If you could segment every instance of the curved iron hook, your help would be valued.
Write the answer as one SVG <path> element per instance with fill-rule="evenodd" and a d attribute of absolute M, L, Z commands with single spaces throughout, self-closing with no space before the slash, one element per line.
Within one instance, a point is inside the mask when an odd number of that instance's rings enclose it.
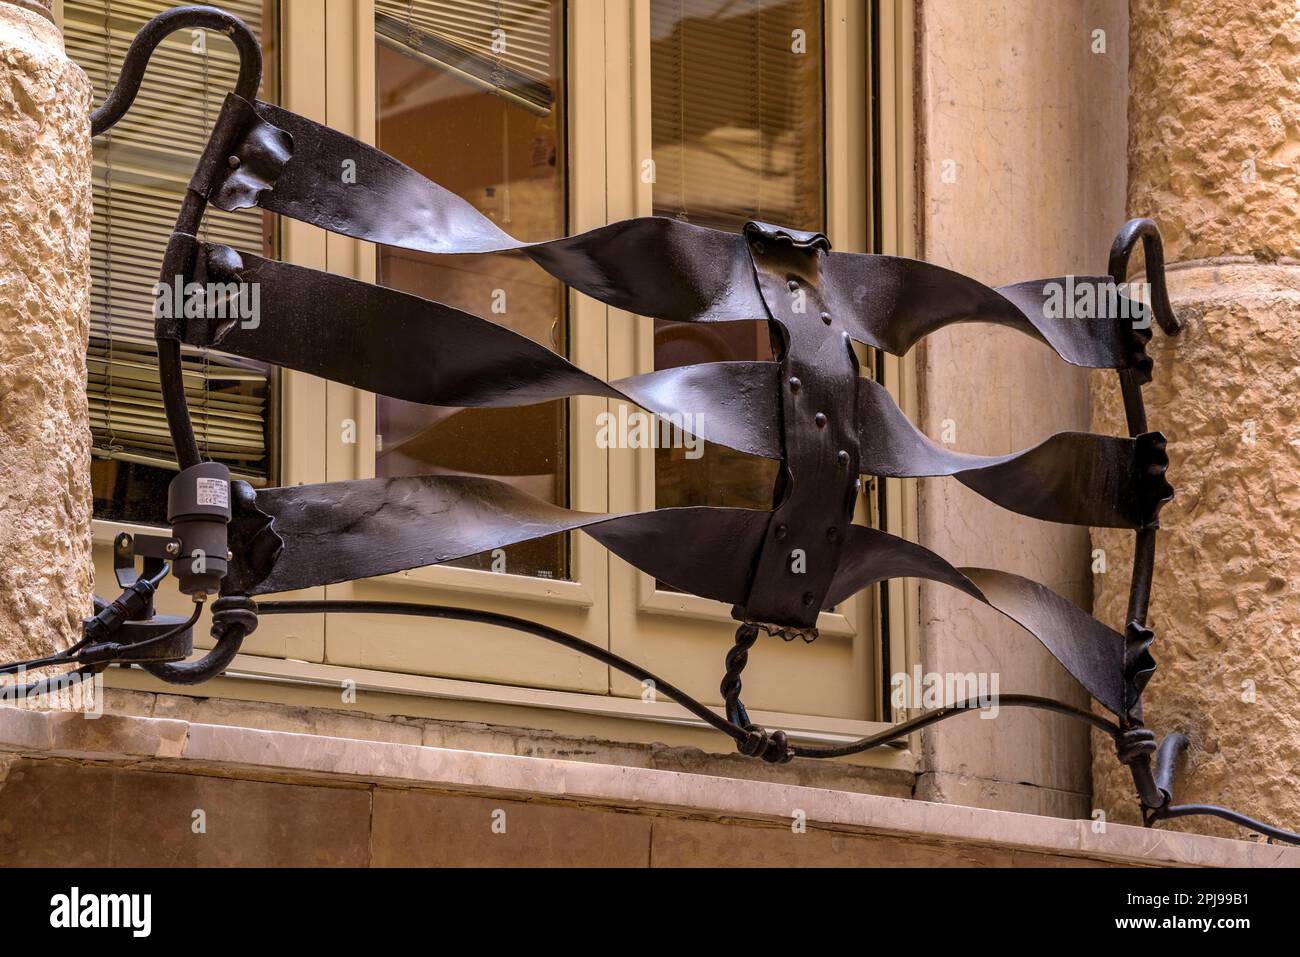
<path fill-rule="evenodd" d="M 179 30 L 201 28 L 224 34 L 235 44 L 240 60 L 240 71 L 234 92 L 245 99 L 254 99 L 260 86 L 263 66 L 261 48 L 251 30 L 240 18 L 213 6 L 192 5 L 171 8 L 155 16 L 144 25 L 133 40 L 124 59 L 117 83 L 104 102 L 91 116 L 92 137 L 100 135 L 118 123 L 134 103 L 153 52 L 166 37 Z M 198 463 L 201 457 L 186 405 L 179 344 L 170 340 L 158 341 L 160 384 L 170 432 L 180 467 L 185 468 Z M 207 204 L 206 198 L 191 188 L 186 192 L 176 225 L 176 231 L 192 233 L 197 230 Z"/>
<path fill-rule="evenodd" d="M 1138 218 L 1127 221 L 1117 233 L 1109 254 L 1108 269 L 1112 281 L 1118 286 L 1127 282 L 1128 266 L 1132 252 L 1139 239 L 1142 241 L 1146 263 L 1146 275 L 1151 288 L 1151 302 L 1148 306 L 1156 322 L 1167 335 L 1177 335 L 1182 327 L 1173 310 L 1168 297 L 1164 268 L 1163 245 L 1157 224 L 1149 218 Z M 1119 373 L 1129 431 L 1132 437 L 1148 431 L 1145 411 L 1140 388 L 1150 379 L 1149 366 L 1146 370 L 1124 370 Z"/>
<path fill-rule="evenodd" d="M 247 100 L 255 99 L 261 83 L 263 66 L 262 51 L 255 35 L 239 17 L 209 5 L 191 5 L 171 8 L 150 19 L 135 36 L 123 61 L 116 85 L 91 117 L 92 137 L 105 133 L 123 118 L 135 101 L 154 50 L 166 38 L 179 30 L 199 28 L 223 34 L 231 39 L 239 54 L 240 69 L 234 93 Z M 170 432 L 181 469 L 197 464 L 201 457 L 186 404 L 179 344 L 170 340 L 158 342 L 160 384 Z M 239 621 L 220 626 L 214 614 L 213 633 L 217 645 L 198 661 L 175 664 L 153 664 L 146 667 L 151 673 L 174 684 L 197 684 L 226 670 L 252 628 Z M 185 194 L 175 230 L 189 233 L 197 230 L 208 201 L 192 187 Z"/>
<path fill-rule="evenodd" d="M 255 99 L 262 77 L 262 53 L 256 38 L 250 29 L 239 17 L 212 6 L 193 5 L 170 8 L 149 20 L 132 41 L 123 62 L 117 83 L 101 105 L 91 116 L 92 136 L 97 136 L 112 128 L 128 111 L 134 103 L 153 52 L 162 41 L 176 31 L 189 28 L 200 28 L 224 34 L 235 44 L 240 57 L 240 70 L 235 93 L 247 100 Z"/>
<path fill-rule="evenodd" d="M 1156 321 L 1167 335 L 1177 335 L 1182 327 L 1170 304 L 1166 286 L 1162 237 L 1156 224 L 1151 218 L 1136 218 L 1126 222 L 1117 233 L 1109 254 L 1108 269 L 1112 279 L 1118 285 L 1127 281 L 1128 264 L 1133 250 L 1139 239 L 1142 241 L 1146 266 L 1146 275 L 1151 287 L 1151 310 Z"/>
<path fill-rule="evenodd" d="M 1126 282 L 1131 254 L 1138 241 L 1142 242 L 1151 297 L 1148 307 L 1156 322 L 1167 335 L 1176 335 L 1182 329 L 1169 301 L 1164 271 L 1163 243 L 1157 224 L 1151 218 L 1135 218 L 1125 223 L 1115 237 L 1109 255 L 1108 268 L 1112 281 L 1118 286 Z M 1154 522 L 1149 526 L 1137 529 L 1126 622 L 1126 667 L 1131 660 L 1133 670 L 1144 669 L 1148 674 L 1154 667 L 1147 650 L 1152 635 L 1146 626 L 1154 573 L 1157 528 Z M 1142 387 L 1151 378 L 1148 368 L 1121 370 L 1119 376 L 1127 426 L 1131 438 L 1149 432 Z M 1134 753 L 1123 761 L 1129 766 L 1143 809 L 1153 811 L 1168 804 L 1168 797 L 1157 785 L 1152 773 L 1149 754 Z M 1140 698 L 1132 703 L 1123 723 L 1128 731 L 1142 728 L 1142 711 Z M 1135 681 L 1136 675 L 1125 675 Z"/>

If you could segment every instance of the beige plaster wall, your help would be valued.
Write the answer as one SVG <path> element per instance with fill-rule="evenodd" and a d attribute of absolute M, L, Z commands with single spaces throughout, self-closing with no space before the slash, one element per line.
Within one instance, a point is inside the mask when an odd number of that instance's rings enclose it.
<path fill-rule="evenodd" d="M 923 258 L 995 285 L 1033 278 L 1104 271 L 1110 242 L 1124 218 L 1127 9 L 1123 0 L 1092 0 L 1067 4 L 1042 0 L 923 0 L 918 20 L 919 230 Z M 938 441 L 949 424 L 960 452 L 999 454 L 1025 448 L 1060 430 L 1087 428 L 1088 390 L 1085 373 L 1066 365 L 1045 347 L 1007 330 L 969 326 L 944 330 L 919 347 L 920 427 Z M 1092 806 L 1087 730 L 1067 718 L 1008 709 L 994 722 L 967 716 L 926 732 L 919 795 L 929 799 L 1066 816 L 1087 816 Z M 951 480 L 923 480 L 920 491 L 920 540 L 957 564 L 983 565 L 1030 576 L 1088 608 L 1088 530 L 1049 525 L 1002 511 Z M 1000 692 L 1040 693 L 1083 704 L 1086 696 L 1037 642 L 1017 627 L 944 586 L 921 586 L 921 654 L 926 671 L 999 671 Z M 1093 53 L 1095 30 L 1104 30 L 1105 53 Z"/>
<path fill-rule="evenodd" d="M 1176 783 L 1179 803 L 1218 803 L 1293 829 L 1300 828 L 1300 504 L 1300 268 L 1296 266 L 1300 188 L 1300 24 L 1294 0 L 1233 4 L 1210 0 L 1159 3 L 1133 2 L 1128 202 L 1131 212 L 1156 218 L 1165 238 L 1172 303 L 1188 327 L 1178 338 L 1153 341 L 1154 381 L 1145 391 L 1150 427 L 1167 433 L 1175 500 L 1163 513 L 1151 616 L 1158 669 L 1144 696 L 1146 722 L 1160 733 L 1183 729 L 1192 740 L 1187 771 Z M 1121 627 L 1132 537 L 1099 531 L 1094 541 L 1116 559 L 1096 583 L 1096 615 Z M 1096 741 L 1097 800 L 1118 820 L 1135 820 L 1128 773 L 1116 764 L 1109 743 Z M 1113 429 L 1121 417 L 1116 389 L 1095 389 L 1094 425 Z M 1238 834 L 1242 831 L 1199 817 L 1177 826 L 1210 833 Z"/>
<path fill-rule="evenodd" d="M 89 441 L 85 391 L 91 206 L 90 85 L 84 73 L 66 58 L 58 28 L 38 14 L 0 2 L 0 659 L 30 657 L 67 645 L 80 636 L 80 619 L 89 612 L 91 591 Z"/>

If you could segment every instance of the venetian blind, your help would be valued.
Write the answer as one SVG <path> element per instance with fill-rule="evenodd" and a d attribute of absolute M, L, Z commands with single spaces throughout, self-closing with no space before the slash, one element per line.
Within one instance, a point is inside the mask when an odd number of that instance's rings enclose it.
<path fill-rule="evenodd" d="M 88 397 L 95 455 L 150 466 L 176 468 L 161 398 L 153 330 L 153 287 L 189 178 L 227 93 L 234 88 L 238 72 L 238 55 L 225 36 L 180 31 L 161 44 L 152 58 L 138 98 L 121 123 L 94 142 Z M 236 474 L 257 484 L 266 482 L 269 468 L 267 418 L 271 387 L 269 370 L 265 366 L 213 351 L 184 348 L 184 381 L 196 433 L 204 455 L 228 464 Z M 65 36 L 68 53 L 89 74 L 96 108 L 113 87 L 131 39 L 146 20 L 172 5 L 151 0 L 64 0 Z M 267 251 L 263 213 L 247 210 L 231 215 L 209 208 L 201 234 L 204 239 L 257 253 Z M 263 0 L 221 0 L 221 5 L 260 33 Z"/>
<path fill-rule="evenodd" d="M 823 229 L 823 73 L 821 0 L 651 0 L 651 91 L 655 213 L 714 228 L 737 230 L 752 218 L 805 229 Z"/>
<path fill-rule="evenodd" d="M 555 22 L 552 0 L 374 0 L 377 41 L 401 53 L 453 73 L 543 116 L 550 111 L 555 98 L 551 85 L 556 70 L 552 58 Z"/>

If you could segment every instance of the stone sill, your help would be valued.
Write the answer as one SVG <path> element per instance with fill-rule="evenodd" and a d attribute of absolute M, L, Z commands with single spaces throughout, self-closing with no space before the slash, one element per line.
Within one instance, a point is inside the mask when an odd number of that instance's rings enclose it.
<path fill-rule="evenodd" d="M 1300 848 L 1109 824 L 1104 833 L 1094 833 L 1091 820 L 1069 820 L 762 781 L 741 781 L 709 775 L 218 725 L 171 719 L 106 715 L 90 721 L 78 713 L 0 708 L 0 789 L 8 767 L 17 760 L 52 759 L 129 767 L 134 771 L 156 771 L 321 786 L 372 786 L 481 796 L 754 826 L 779 826 L 787 833 L 795 809 L 804 811 L 809 829 L 921 842 L 955 849 L 993 849 L 1040 858 L 1045 855 L 1087 863 L 1162 866 L 1300 866 Z"/>

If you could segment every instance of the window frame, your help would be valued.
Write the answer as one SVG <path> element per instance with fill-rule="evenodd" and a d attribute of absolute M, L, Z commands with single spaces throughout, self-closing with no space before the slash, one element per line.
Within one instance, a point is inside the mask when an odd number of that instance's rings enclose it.
<path fill-rule="evenodd" d="M 357 616 L 333 616 L 326 628 L 326 658 L 365 667 L 383 662 L 399 670 L 602 694 L 608 692 L 608 673 L 574 652 L 483 627 L 460 626 L 474 635 L 471 640 L 429 641 L 429 624 L 413 620 L 385 619 L 383 643 L 369 642 L 371 626 Z M 478 606 L 491 601 L 493 609 L 533 619 L 608 648 L 607 564 L 603 548 L 586 535 L 571 536 L 569 580 L 547 579 L 450 566 L 414 569 L 364 581 L 326 586 L 329 598 L 409 601 Z M 585 230 L 605 222 L 604 196 L 570 187 L 604 166 L 603 126 L 584 119 L 605 110 L 599 74 L 601 38 L 591 18 L 575 16 L 573 0 L 568 5 L 566 51 L 568 210 L 571 232 Z M 325 123 L 368 143 L 375 142 L 374 0 L 327 0 L 327 59 Z M 375 475 L 376 404 L 374 395 L 333 381 L 325 386 L 326 481 L 369 478 Z M 596 414 L 607 406 L 603 398 L 575 397 L 569 404 L 569 508 L 603 513 L 608 508 L 606 452 L 595 445 Z M 579 366 L 605 379 L 604 305 L 568 291 L 570 358 Z M 374 245 L 331 234 L 327 239 L 327 269 L 372 283 L 376 281 L 376 259 Z M 355 421 L 357 442 L 349 447 L 340 442 L 342 421 Z"/>
<path fill-rule="evenodd" d="M 881 707 L 874 670 L 878 661 L 879 630 L 872 590 L 865 590 L 817 619 L 821 636 L 813 646 L 765 639 L 761 654 L 751 655 L 746 684 L 747 700 L 757 708 L 838 718 L 875 716 Z M 672 674 L 685 690 L 712 704 L 722 704 L 716 678 L 727 645 L 719 643 L 736 627 L 726 603 L 659 588 L 653 577 L 613 558 L 611 562 L 612 650 L 657 671 Z M 823 0 L 826 232 L 836 250 L 865 251 L 868 247 L 867 167 L 866 40 L 865 6 L 852 0 Z M 631 101 L 632 110 L 613 108 L 608 119 L 610 219 L 652 214 L 654 188 L 640 176 L 641 162 L 651 156 L 650 0 L 634 0 L 610 11 L 607 30 L 612 102 Z M 610 309 L 610 374 L 614 379 L 654 369 L 653 325 Z M 611 501 L 614 512 L 655 507 L 654 450 L 639 450 L 611 460 Z M 617 673 L 611 679 L 613 694 L 629 697 L 639 693 L 636 683 Z M 873 510 L 864 495 L 855 519 L 875 525 Z"/>
<path fill-rule="evenodd" d="M 271 379 L 278 392 L 273 403 L 274 419 L 270 426 L 271 441 L 278 441 L 278 448 L 271 450 L 272 462 L 278 460 L 279 484 L 288 485 L 324 481 L 324 464 L 307 440 L 315 416 L 309 411 L 323 401 L 323 381 L 282 368 Z M 324 661 L 325 648 L 324 615 L 304 615 L 291 622 L 267 618 L 244 644 L 245 653 L 306 661 Z M 118 534 L 158 534 L 158 526 L 96 518 L 91 519 L 92 552 L 97 595 L 117 594 L 112 561 L 112 544 Z M 323 108 L 322 88 L 303 74 L 308 65 L 307 58 L 279 56 L 275 61 L 279 70 L 280 100 L 289 108 L 313 117 Z M 301 224 L 282 220 L 279 232 L 281 256 L 287 261 L 325 269 L 323 245 Z M 282 0 L 277 6 L 276 41 L 281 51 L 291 28 L 310 43 L 313 36 L 323 35 L 322 9 L 314 11 Z M 160 613 L 188 617 L 192 607 L 189 597 L 180 594 L 170 581 L 158 593 L 154 604 Z M 214 644 L 205 629 L 195 629 L 194 646 L 205 650 Z M 293 592 L 293 598 L 324 598 L 323 587 Z M 294 92 L 292 102 L 287 91 L 291 85 Z M 114 668 L 109 674 L 126 673 Z"/>
<path fill-rule="evenodd" d="M 470 640 L 452 630 L 442 642 L 427 623 L 385 619 L 385 641 L 409 648 L 419 644 L 461 648 L 433 673 L 368 660 L 354 652 L 366 635 L 354 615 L 268 618 L 209 694 L 338 707 L 337 682 L 353 681 L 366 699 L 346 708 L 579 731 L 612 740 L 686 742 L 718 750 L 717 735 L 671 702 L 645 700 L 602 666 L 575 664 L 576 672 L 544 654 L 521 653 L 534 639 Z M 653 579 L 612 557 L 585 535 L 573 535 L 573 581 L 538 579 L 460 568 L 435 568 L 295 593 L 296 597 L 374 597 L 485 606 L 542 620 L 634 657 L 713 703 L 731 618 L 722 603 L 655 589 Z M 911 137 L 912 31 L 912 0 L 825 0 L 827 229 L 836 249 L 908 254 L 912 247 Z M 570 231 L 650 211 L 649 187 L 632 174 L 632 157 L 649 155 L 649 0 L 569 0 L 567 44 Z M 784 669 L 788 651 L 801 654 L 808 676 L 858 686 L 850 708 L 829 715 L 813 703 L 825 693 L 803 680 L 792 707 L 756 699 L 754 719 L 791 730 L 795 739 L 833 743 L 879 730 L 889 715 L 885 661 L 899 671 L 917 661 L 916 583 L 891 582 L 882 588 L 892 611 L 885 622 L 870 595 L 857 596 L 858 607 L 822 617 L 824 638 L 813 646 L 769 644 L 754 659 L 757 691 L 762 657 Z M 318 4 L 281 4 L 281 101 L 290 109 L 372 142 L 374 133 L 373 0 L 325 0 Z M 374 473 L 374 396 L 290 370 L 280 376 L 282 485 L 366 477 Z M 653 453 L 611 457 L 594 442 L 596 414 L 612 404 L 584 396 L 570 401 L 571 508 L 611 511 L 633 496 L 653 502 Z M 606 379 L 644 370 L 651 326 L 570 292 L 572 359 Z M 374 247 L 286 220 L 282 227 L 282 254 L 287 261 L 374 281 Z M 915 480 L 887 480 L 869 518 L 893 533 L 915 538 Z M 620 603 L 639 634 L 646 620 L 697 630 L 689 657 L 676 659 L 667 648 L 620 641 Z M 909 359 L 879 358 L 878 377 L 910 413 L 915 408 L 915 366 Z M 908 748 L 885 748 L 846 760 L 879 767 L 914 768 L 916 740 Z M 136 670 L 115 670 L 110 685 L 160 691 L 173 690 Z M 96 544 L 130 527 L 96 520 Z M 354 419 L 359 441 L 344 447 L 337 422 Z M 877 143 L 862 89 L 875 87 Z M 860 173 L 873 155 L 881 190 Z M 164 610 L 181 609 L 179 595 L 159 601 Z M 850 43 L 850 29 L 866 38 L 860 47 Z M 873 216 L 886 224 L 872 235 Z"/>

